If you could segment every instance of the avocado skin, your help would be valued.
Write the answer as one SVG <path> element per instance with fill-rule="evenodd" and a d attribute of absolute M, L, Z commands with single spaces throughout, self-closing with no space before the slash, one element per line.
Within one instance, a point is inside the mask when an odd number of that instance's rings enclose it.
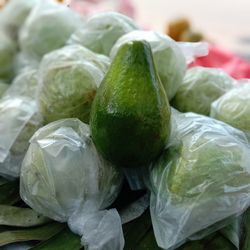
<path fill-rule="evenodd" d="M 151 50 L 150 45 L 144 41 L 134 41 L 124 45 L 120 48 L 98 90 L 92 106 L 91 113 L 90 122 L 92 137 L 97 149 L 103 156 L 103 157 L 119 166 L 127 168 L 145 165 L 158 156 L 164 147 L 170 132 L 170 116 L 171 112 L 166 93 L 156 72 Z"/>

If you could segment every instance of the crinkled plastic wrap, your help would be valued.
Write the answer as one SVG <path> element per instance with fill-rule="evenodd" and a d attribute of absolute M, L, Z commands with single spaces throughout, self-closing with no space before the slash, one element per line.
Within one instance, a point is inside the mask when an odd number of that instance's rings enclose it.
<path fill-rule="evenodd" d="M 157 32 L 151 31 L 133 31 L 121 37 L 115 44 L 112 49 L 110 55 L 113 59 L 119 48 L 124 44 L 134 40 L 144 40 L 150 43 L 157 71 L 170 101 L 174 96 L 183 79 L 186 69 L 186 65 L 185 58 L 181 50 L 175 41 L 169 37 L 163 34 Z"/>
<path fill-rule="evenodd" d="M 25 20 L 29 14 L 31 10 L 35 5 L 38 1 L 39 0 L 9 0 L 7 4 L 3 9 L 4 10 L 1 11 L 0 22 L 9 34 L 14 38 L 16 38 L 20 27 L 22 26 Z"/>
<path fill-rule="evenodd" d="M 0 79 L 2 79 L 7 80 L 7 81 L 12 79 L 14 72 L 14 62 L 16 51 L 16 45 L 12 39 L 10 38 L 6 32 L 0 29 Z"/>
<path fill-rule="evenodd" d="M 39 71 L 39 86 L 38 97 L 39 107 L 45 123 L 47 123 L 64 118 L 78 118 L 84 122 L 88 122 L 91 105 L 97 89 L 105 74 L 108 68 L 110 60 L 105 56 L 96 54 L 93 52 L 79 45 L 70 45 L 61 49 L 51 52 L 44 57 L 41 63 Z"/>
<path fill-rule="evenodd" d="M 93 51 L 97 53 L 103 54 L 108 56 L 112 47 L 119 38 L 123 35 L 131 31 L 138 29 L 137 25 L 133 21 L 133 20 L 128 17 L 118 13 L 114 12 L 107 12 L 103 13 L 100 13 L 90 17 L 85 26 L 77 30 L 71 36 L 67 44 L 79 44 L 88 48 Z"/>
<path fill-rule="evenodd" d="M 177 42 L 178 45 L 182 51 L 186 59 L 186 63 L 189 64 L 193 62 L 197 57 L 200 57 L 207 56 L 209 52 L 208 43 L 204 42 Z"/>
<path fill-rule="evenodd" d="M 231 125 L 232 126 L 247 132 L 250 132 L 250 81 L 245 83 L 241 83 L 237 86 L 228 92 L 212 103 L 210 116 L 214 118 L 222 121 Z"/>
<path fill-rule="evenodd" d="M 150 175 L 149 185 L 151 193 L 150 209 L 154 231 L 158 245 L 164 249 L 168 249 L 181 244 L 190 236 L 214 224 L 232 216 L 241 214 L 250 204 L 250 147 L 247 139 L 244 133 L 226 124 L 211 118 L 192 113 L 187 113 L 181 114 L 176 111 L 172 113 L 172 134 L 167 148 L 159 159 L 153 165 Z"/>
<path fill-rule="evenodd" d="M 21 74 L 16 77 L 0 101 L 0 134 L 1 154 L 2 156 L 0 160 L 0 174 L 8 178 L 15 178 L 19 176 L 21 164 L 29 144 L 29 140 L 34 133 L 41 125 L 41 119 L 38 113 L 37 105 L 35 99 L 37 84 L 37 74 L 35 70 L 28 71 Z"/>
<path fill-rule="evenodd" d="M 173 107 L 182 112 L 193 112 L 205 115 L 209 115 L 211 103 L 217 99 L 226 92 L 234 87 L 234 79 L 232 78 L 221 69 L 209 68 L 201 67 L 197 66 L 187 70 L 185 77 L 176 94 L 171 103 Z"/>
<path fill-rule="evenodd" d="M 66 42 L 70 36 L 76 29 L 81 27 L 83 23 L 82 19 L 79 15 L 68 8 L 64 5 L 56 3 L 55 1 L 45 0 L 40 0 L 40 2 L 35 6 L 26 20 L 21 30 L 20 29 L 19 40 L 20 46 L 22 51 L 26 54 L 32 59 L 39 61 L 42 57 L 44 55 L 49 52 L 64 46 Z"/>
<path fill-rule="evenodd" d="M 76 233 L 83 235 L 83 242 L 87 249 L 122 249 L 124 242 L 122 234 L 121 223 L 120 218 L 117 214 L 116 210 L 100 211 L 111 205 L 117 196 L 119 192 L 122 181 L 122 176 L 117 168 L 104 160 L 99 156 L 91 139 L 90 134 L 89 126 L 76 119 L 71 118 L 57 121 L 49 124 L 36 132 L 30 141 L 30 145 L 22 165 L 20 180 L 20 191 L 22 199 L 35 210 L 40 213 L 55 220 L 62 222 L 68 222 L 71 229 Z M 108 244 L 121 244 L 121 248 L 101 248 L 100 246 Z M 113 239 L 112 231 L 116 235 Z M 96 239 L 100 240 L 96 246 Z"/>
<path fill-rule="evenodd" d="M 2 97 L 8 88 L 9 86 L 10 85 L 6 83 L 1 81 L 0 79 L 0 99 Z"/>

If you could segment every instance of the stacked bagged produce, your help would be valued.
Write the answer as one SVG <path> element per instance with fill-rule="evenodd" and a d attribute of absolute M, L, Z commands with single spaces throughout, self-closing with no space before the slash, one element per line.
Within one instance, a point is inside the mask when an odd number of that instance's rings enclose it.
<path fill-rule="evenodd" d="M 68 42 L 70 44 L 79 44 L 97 53 L 103 54 L 108 56 L 113 46 L 118 39 L 123 35 L 131 31 L 138 29 L 137 25 L 133 21 L 133 20 L 128 17 L 118 13 L 114 12 L 104 12 L 106 13 L 101 13 L 94 15 L 88 19 L 85 25 L 81 28 L 75 31 L 71 36 Z"/>
<path fill-rule="evenodd" d="M 45 124 L 64 118 L 72 118 L 76 117 L 85 122 L 88 122 L 91 105 L 95 95 L 96 91 L 100 84 L 109 66 L 110 61 L 109 58 L 103 55 L 99 55 L 79 45 L 70 45 L 47 54 L 43 59 L 40 65 L 39 72 L 39 80 L 38 101 L 41 114 Z"/>
<path fill-rule="evenodd" d="M 249 143 L 244 133 L 226 124 L 211 118 L 192 113 L 186 113 L 182 114 L 175 111 L 172 117 L 172 133 L 167 148 L 158 160 L 154 163 L 149 179 L 149 185 L 151 192 L 151 215 L 155 234 L 158 245 L 165 249 L 176 247 L 184 242 L 187 238 L 200 231 L 216 223 L 233 216 L 238 215 L 245 211 L 250 204 L 250 164 L 249 166 L 250 147 Z"/>
<path fill-rule="evenodd" d="M 175 108 L 182 112 L 193 112 L 205 115 L 209 115 L 211 103 L 229 90 L 233 88 L 234 84 L 234 79 L 227 75 L 223 70 L 210 68 L 206 68 L 197 66 L 187 70 L 186 74 L 176 94 L 171 103 Z"/>
<path fill-rule="evenodd" d="M 20 171 L 21 163 L 29 144 L 28 142 L 33 134 L 41 125 L 41 121 L 35 99 L 37 84 L 37 70 L 28 70 L 30 71 L 25 71 L 16 77 L 13 82 L 0 100 L 0 138 L 1 144 L 0 174 L 6 177 L 19 177 Z"/>

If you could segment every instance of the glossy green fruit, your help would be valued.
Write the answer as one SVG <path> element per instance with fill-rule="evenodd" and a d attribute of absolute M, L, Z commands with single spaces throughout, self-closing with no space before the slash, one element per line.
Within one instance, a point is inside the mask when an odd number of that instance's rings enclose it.
<path fill-rule="evenodd" d="M 105 158 L 122 167 L 137 167 L 146 164 L 159 155 L 163 148 L 170 132 L 170 116 L 171 112 L 165 91 L 157 74 L 151 52 L 150 45 L 144 41 L 132 41 L 122 46 L 119 50 L 98 90 L 92 106 L 91 115 L 91 128 L 92 136 L 98 150 Z"/>

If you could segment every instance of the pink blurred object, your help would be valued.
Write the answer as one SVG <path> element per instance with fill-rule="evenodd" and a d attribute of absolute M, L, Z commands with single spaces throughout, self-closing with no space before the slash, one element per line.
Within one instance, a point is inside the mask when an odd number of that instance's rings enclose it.
<path fill-rule="evenodd" d="M 116 11 L 124 14 L 131 17 L 134 17 L 135 11 L 135 9 L 131 1 L 132 0 L 70 0 L 72 1 L 68 1 L 69 6 L 73 9 L 79 13 L 83 15 L 87 15 L 99 12 L 106 11 Z"/>
<path fill-rule="evenodd" d="M 210 44 L 209 47 L 209 53 L 207 56 L 198 58 L 195 61 L 192 65 L 193 66 L 215 67 L 224 69 L 226 72 L 236 79 L 246 78 L 250 78 L 250 62 L 247 61 L 237 56 L 232 53 L 225 50 L 218 46 Z"/>

